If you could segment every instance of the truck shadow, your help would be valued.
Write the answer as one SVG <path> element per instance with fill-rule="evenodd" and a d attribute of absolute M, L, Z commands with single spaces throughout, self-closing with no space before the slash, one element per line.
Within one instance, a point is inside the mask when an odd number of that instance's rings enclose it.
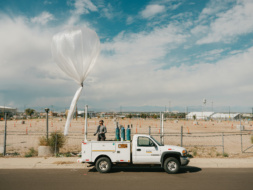
<path fill-rule="evenodd" d="M 128 167 L 118 166 L 116 166 L 112 168 L 112 169 L 109 173 L 129 172 L 158 172 L 165 173 L 164 169 L 160 167 L 136 167 L 132 166 Z M 187 166 L 183 166 L 185 167 L 181 167 L 178 173 L 179 174 L 188 173 L 192 173 L 199 172 L 203 169 L 197 167 Z M 96 168 L 94 167 L 90 169 L 89 172 L 97 172 Z"/>

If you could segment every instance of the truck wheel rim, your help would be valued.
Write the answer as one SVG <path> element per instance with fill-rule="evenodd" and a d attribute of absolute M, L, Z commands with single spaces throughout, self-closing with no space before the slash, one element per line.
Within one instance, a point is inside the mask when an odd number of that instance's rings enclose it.
<path fill-rule="evenodd" d="M 105 170 L 108 168 L 108 163 L 105 161 L 101 161 L 99 164 L 99 168 L 104 171 Z"/>
<path fill-rule="evenodd" d="M 168 169 L 171 171 L 175 171 L 177 169 L 177 165 L 176 162 L 172 161 L 171 160 L 168 164 Z"/>

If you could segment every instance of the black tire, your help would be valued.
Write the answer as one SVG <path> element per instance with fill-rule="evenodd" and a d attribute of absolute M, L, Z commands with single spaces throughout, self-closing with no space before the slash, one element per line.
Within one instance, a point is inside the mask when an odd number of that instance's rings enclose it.
<path fill-rule="evenodd" d="M 106 173 L 110 172 L 112 165 L 110 160 L 106 157 L 102 157 L 98 159 L 95 166 L 96 166 L 97 171 L 101 173 Z"/>
<path fill-rule="evenodd" d="M 166 159 L 164 163 L 164 170 L 169 174 L 174 174 L 178 173 L 180 166 L 179 162 L 176 158 L 172 157 L 170 157 Z"/>

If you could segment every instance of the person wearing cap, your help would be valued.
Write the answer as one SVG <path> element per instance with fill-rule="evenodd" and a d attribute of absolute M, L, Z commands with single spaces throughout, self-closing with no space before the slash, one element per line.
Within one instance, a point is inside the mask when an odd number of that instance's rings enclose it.
<path fill-rule="evenodd" d="M 94 133 L 94 137 L 97 133 L 98 134 L 97 139 L 97 141 L 105 141 L 106 137 L 105 138 L 105 134 L 107 131 L 106 126 L 103 125 L 104 121 L 102 119 L 101 121 L 100 119 L 99 124 L 97 127 L 96 133 Z"/>

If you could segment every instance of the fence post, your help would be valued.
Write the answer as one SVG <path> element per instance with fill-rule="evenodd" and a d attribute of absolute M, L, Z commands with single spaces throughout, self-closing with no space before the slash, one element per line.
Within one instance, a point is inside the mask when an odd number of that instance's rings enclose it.
<path fill-rule="evenodd" d="M 5 125 L 4 138 L 4 150 L 3 154 L 5 157 L 6 153 L 6 146 L 7 132 L 7 115 L 5 112 Z"/>
<path fill-rule="evenodd" d="M 222 142 L 223 152 L 223 156 L 224 154 L 224 133 L 222 131 Z"/>
<path fill-rule="evenodd" d="M 183 126 L 181 126 L 181 147 L 183 147 Z"/>
<path fill-rule="evenodd" d="M 149 135 L 151 135 L 151 127 L 149 125 Z"/>
<path fill-rule="evenodd" d="M 159 129 L 160 135 L 160 142 L 162 145 L 162 137 L 161 132 L 160 132 L 162 127 L 162 123 L 161 116 L 162 118 L 162 113 L 160 111 L 160 130 Z"/>
<path fill-rule="evenodd" d="M 243 154 L 243 148 L 242 135 L 242 131 L 240 131 L 241 139 L 241 151 Z"/>
<path fill-rule="evenodd" d="M 57 157 L 57 132 L 55 135 L 55 157 Z"/>

